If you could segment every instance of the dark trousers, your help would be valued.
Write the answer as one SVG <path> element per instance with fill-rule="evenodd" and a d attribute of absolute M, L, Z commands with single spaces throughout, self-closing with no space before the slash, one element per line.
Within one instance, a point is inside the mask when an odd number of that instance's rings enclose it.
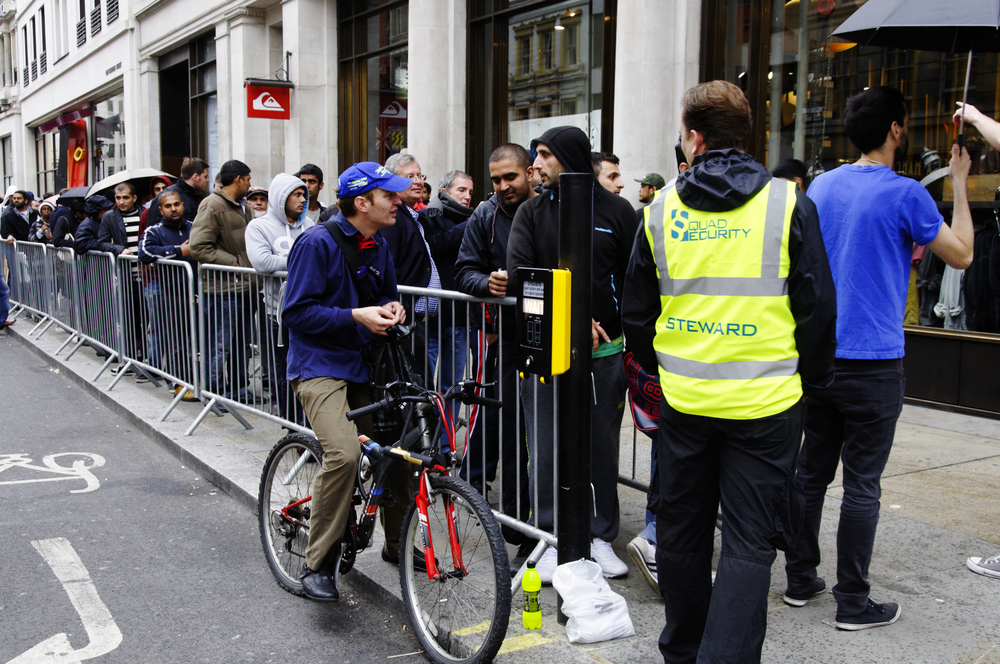
<path fill-rule="evenodd" d="M 865 610 L 870 589 L 868 574 L 879 515 L 881 491 L 880 480 L 890 453 L 897 421 L 902 409 L 905 380 L 901 360 L 851 360 L 837 359 L 835 365 L 836 376 L 833 385 L 810 398 L 806 403 L 805 438 L 798 464 L 797 479 L 802 485 L 806 501 L 803 528 L 796 546 L 786 554 L 786 571 L 789 591 L 795 592 L 810 588 L 816 577 L 816 569 L 821 559 L 818 538 L 825 495 L 841 459 L 843 463 L 843 495 L 837 537 L 837 583 L 832 590 L 838 605 L 838 616 L 858 615 Z"/>
<path fill-rule="evenodd" d="M 611 543 L 618 535 L 620 517 L 617 490 L 619 462 L 619 441 L 626 389 L 626 378 L 620 354 L 592 359 L 592 374 L 596 391 L 596 404 L 592 405 L 591 416 L 592 441 L 591 454 L 591 481 L 597 509 L 591 506 L 591 536 Z M 554 524 L 554 511 L 555 465 L 553 424 L 554 420 L 553 383 L 541 384 L 536 375 L 521 380 L 521 400 L 524 411 L 530 458 L 529 469 L 529 492 L 532 499 L 532 521 L 537 520 L 537 527 L 551 532 Z"/>
<path fill-rule="evenodd" d="M 527 441 L 523 426 L 524 416 L 520 417 L 521 426 L 518 430 L 518 410 L 520 406 L 515 394 L 517 377 L 516 372 L 515 346 L 513 342 L 504 342 L 502 368 L 499 359 L 500 342 L 486 343 L 485 333 L 480 330 L 472 330 L 473 376 L 477 383 L 485 384 L 497 382 L 495 386 L 483 390 L 483 396 L 501 400 L 505 406 L 501 409 L 472 406 L 468 414 L 469 424 L 461 475 L 471 483 L 492 482 L 495 478 L 498 465 L 502 463 L 501 478 L 501 508 L 505 514 L 526 522 L 529 516 L 530 506 L 528 490 L 528 458 Z M 503 527 L 505 540 L 520 545 L 524 536 L 516 531 Z"/>
<path fill-rule="evenodd" d="M 753 420 L 727 420 L 680 413 L 663 401 L 660 406 L 658 460 L 660 501 L 657 516 L 657 562 L 659 586 L 664 597 L 666 622 L 658 643 L 665 663 L 733 664 L 759 662 L 766 626 L 770 571 L 778 545 L 785 546 L 781 533 L 792 527 L 788 524 L 777 525 L 786 515 L 796 457 L 802 432 L 802 408 L 800 403 L 777 415 Z M 714 589 L 711 574 L 716 514 L 721 500 L 723 515 L 721 554 Z"/>

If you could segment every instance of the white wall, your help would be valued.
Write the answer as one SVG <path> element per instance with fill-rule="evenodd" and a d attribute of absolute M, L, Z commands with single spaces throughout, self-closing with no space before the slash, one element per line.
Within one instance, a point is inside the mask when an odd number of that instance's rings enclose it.
<path fill-rule="evenodd" d="M 622 192 L 637 208 L 639 184 L 633 181 L 649 172 L 658 172 L 668 181 L 677 175 L 674 147 L 677 140 L 680 116 L 679 107 L 680 98 L 687 88 L 698 83 L 701 18 L 701 0 L 630 0 L 618 4 L 616 68 L 614 115 L 614 151 L 621 161 L 621 170 L 626 186 Z"/>

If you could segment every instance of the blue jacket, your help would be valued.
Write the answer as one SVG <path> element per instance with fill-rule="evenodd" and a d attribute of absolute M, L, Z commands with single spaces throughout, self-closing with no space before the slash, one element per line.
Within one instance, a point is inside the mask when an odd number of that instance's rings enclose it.
<path fill-rule="evenodd" d="M 147 228 L 140 240 L 138 250 L 138 260 L 143 263 L 154 263 L 161 258 L 187 261 L 197 274 L 197 262 L 189 256 L 184 258 L 181 254 L 180 246 L 184 241 L 189 240 L 192 222 L 182 218 L 182 226 L 173 226 L 162 222 Z"/>
<path fill-rule="evenodd" d="M 318 225 L 308 229 L 298 237 L 288 257 L 287 276 L 282 322 L 289 330 L 289 337 L 287 378 L 303 380 L 320 377 L 330 377 L 351 382 L 364 382 L 368 380 L 367 368 L 361 356 L 361 349 L 371 338 L 371 333 L 362 325 L 353 323 L 352 310 L 361 306 L 355 284 L 339 246 L 324 226 Z M 377 234 L 373 237 L 377 245 L 361 252 L 371 290 L 377 294 L 375 305 L 383 305 L 398 299 L 395 270 L 385 240 Z M 349 238 L 360 234 L 341 213 L 337 213 L 335 221 Z"/>
<path fill-rule="evenodd" d="M 101 222 L 90 217 L 86 217 L 78 226 L 74 235 L 74 250 L 77 255 L 83 254 L 89 251 L 101 251 L 100 244 L 98 237 Z"/>

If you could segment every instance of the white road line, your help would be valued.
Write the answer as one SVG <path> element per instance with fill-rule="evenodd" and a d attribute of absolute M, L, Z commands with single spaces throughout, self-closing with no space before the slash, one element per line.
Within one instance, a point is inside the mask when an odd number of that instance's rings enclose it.
<path fill-rule="evenodd" d="M 45 540 L 33 541 L 32 545 L 46 561 L 63 586 L 71 602 L 78 613 L 90 640 L 87 646 L 79 650 L 72 648 L 65 633 L 55 634 L 6 664 L 43 664 L 51 662 L 76 663 L 103 655 L 116 649 L 123 640 L 122 634 L 110 613 L 100 598 L 86 568 L 68 540 L 63 537 Z"/>

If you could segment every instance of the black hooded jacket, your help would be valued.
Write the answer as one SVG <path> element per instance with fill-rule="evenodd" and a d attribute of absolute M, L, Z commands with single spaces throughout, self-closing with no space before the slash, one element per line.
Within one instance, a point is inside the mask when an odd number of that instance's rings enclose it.
<path fill-rule="evenodd" d="M 791 310 L 796 324 L 795 341 L 799 356 L 799 371 L 805 393 L 830 386 L 834 378 L 833 368 L 836 348 L 836 296 L 816 209 L 806 195 L 796 189 L 796 204 L 792 214 L 789 242 L 790 267 L 787 281 Z M 741 207 L 759 193 L 771 179 L 771 174 L 750 156 L 735 149 L 705 152 L 694 159 L 692 166 L 678 177 L 675 186 L 683 205 L 702 211 L 723 212 Z M 657 375 L 657 361 L 653 346 L 655 323 L 662 311 L 655 262 L 645 232 L 638 232 L 628 268 L 623 301 L 623 322 L 626 338 L 626 348 L 650 375 Z M 656 193 L 657 197 L 667 195 L 668 190 Z"/>
<path fill-rule="evenodd" d="M 183 180 L 179 180 L 163 190 L 177 192 L 184 206 L 183 217 L 187 220 L 193 222 L 196 216 L 201 202 L 208 196 L 208 192 L 196 190 Z M 159 195 L 150 202 L 148 210 L 146 228 L 152 227 L 162 221 L 162 216 L 159 209 Z"/>
<path fill-rule="evenodd" d="M 627 200 L 604 189 L 595 177 L 593 191 L 593 228 L 579 231 L 593 233 L 593 317 L 613 341 L 621 335 L 621 298 L 627 265 L 638 223 L 635 211 Z M 522 203 L 514 218 L 508 242 L 507 267 L 509 278 L 513 279 L 515 270 L 520 267 L 557 268 L 559 261 L 559 189 L 554 187 Z M 559 161 L 565 172 L 593 174 L 590 143 L 585 133 L 576 127 L 556 127 L 546 131 L 537 141 L 545 145 Z"/>

